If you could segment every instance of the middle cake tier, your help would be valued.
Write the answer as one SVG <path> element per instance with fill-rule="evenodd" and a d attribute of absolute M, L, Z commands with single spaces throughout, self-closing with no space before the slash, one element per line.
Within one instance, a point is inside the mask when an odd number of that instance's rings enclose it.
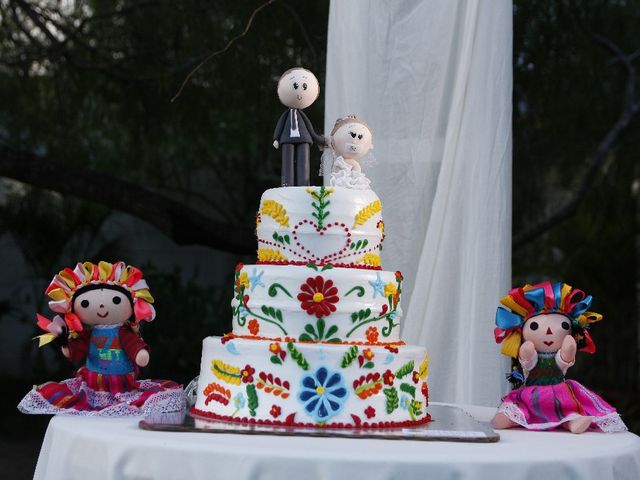
<path fill-rule="evenodd" d="M 234 296 L 232 301 L 233 321 L 232 332 L 234 336 L 272 339 L 287 338 L 312 342 L 396 343 L 400 341 L 399 335 L 401 314 L 400 299 L 402 284 L 402 275 L 398 272 L 361 270 L 348 268 L 320 267 L 313 265 L 302 266 L 246 265 L 239 264 L 235 269 Z"/>

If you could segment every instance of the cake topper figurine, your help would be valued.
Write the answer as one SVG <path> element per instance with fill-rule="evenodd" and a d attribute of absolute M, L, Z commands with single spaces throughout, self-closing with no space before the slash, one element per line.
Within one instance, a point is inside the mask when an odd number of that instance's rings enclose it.
<path fill-rule="evenodd" d="M 370 181 L 362 172 L 360 161 L 366 156 L 373 161 L 372 151 L 373 145 L 372 132 L 366 123 L 353 114 L 337 120 L 330 135 L 330 140 L 332 163 L 329 185 L 363 190 L 370 189 Z"/>
<path fill-rule="evenodd" d="M 601 320 L 603 315 L 588 311 L 593 298 L 564 283 L 544 282 L 536 285 L 512 289 L 500 302 L 507 308 L 499 307 L 496 314 L 496 327 L 494 331 L 496 342 L 502 344 L 501 352 L 513 359 L 510 380 L 517 387 L 504 397 L 492 424 L 496 430 L 520 426 L 533 430 L 546 430 L 562 427 L 574 433 L 581 433 L 589 429 L 607 432 L 625 431 L 626 427 L 615 409 L 594 393 L 576 381 L 564 378 L 567 370 L 574 365 L 577 351 L 595 353 L 595 345 L 589 333 L 590 325 Z"/>
<path fill-rule="evenodd" d="M 78 263 L 74 269 L 65 268 L 54 277 L 45 293 L 50 298 L 49 308 L 58 314 L 51 320 L 37 313 L 37 323 L 46 333 L 38 337 L 40 346 L 53 342 L 69 361 L 85 363 L 77 371 L 75 377 L 59 383 L 49 382 L 33 388 L 17 406 L 23 413 L 44 414 L 106 415 L 110 416 L 173 412 L 184 408 L 185 400 L 181 387 L 173 382 L 162 380 L 136 380 L 139 367 L 145 367 L 150 361 L 149 349 L 139 333 L 140 322 L 151 322 L 155 317 L 154 300 L 140 270 L 123 262 L 94 264 L 90 262 Z"/>
<path fill-rule="evenodd" d="M 282 114 L 277 123 L 273 137 L 273 147 L 282 151 L 282 186 L 310 186 L 310 146 L 313 142 L 321 146 L 326 146 L 325 137 L 316 133 L 310 121 L 303 110 L 313 104 L 319 95 L 320 90 L 318 80 L 312 72 L 299 66 L 285 71 L 279 79 L 277 90 L 279 99 L 288 109 Z"/>

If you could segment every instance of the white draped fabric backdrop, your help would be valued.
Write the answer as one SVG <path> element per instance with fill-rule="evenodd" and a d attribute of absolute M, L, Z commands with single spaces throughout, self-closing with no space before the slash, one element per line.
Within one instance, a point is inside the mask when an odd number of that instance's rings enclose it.
<path fill-rule="evenodd" d="M 384 270 L 400 270 L 404 273 L 402 335 L 405 342 L 427 346 L 430 357 L 429 390 L 432 400 L 495 406 L 507 388 L 505 377 L 508 367 L 493 339 L 494 317 L 499 298 L 511 287 L 511 121 L 512 69 L 512 6 L 510 0 L 429 0 L 425 1 L 341 0 L 331 2 L 329 19 L 326 86 L 325 132 L 330 132 L 336 118 L 355 113 L 369 124 L 374 134 L 376 164 L 366 169 L 374 190 L 381 197 L 387 236 L 382 257 Z"/>

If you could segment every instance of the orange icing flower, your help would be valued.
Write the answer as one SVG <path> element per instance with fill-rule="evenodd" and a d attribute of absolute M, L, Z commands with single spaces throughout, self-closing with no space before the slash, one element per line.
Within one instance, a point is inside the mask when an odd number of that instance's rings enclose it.
<path fill-rule="evenodd" d="M 256 336 L 259 332 L 259 324 L 257 320 L 255 319 L 251 319 L 248 324 L 248 328 L 251 334 Z"/>
<path fill-rule="evenodd" d="M 365 334 L 367 339 L 370 343 L 374 343 L 377 342 L 379 335 L 377 328 L 378 327 L 372 326 L 371 326 L 366 330 Z"/>
<path fill-rule="evenodd" d="M 367 360 L 371 360 L 374 358 L 374 354 L 370 349 L 367 349 L 363 350 L 363 355 Z"/>
<path fill-rule="evenodd" d="M 281 350 L 279 343 L 271 343 L 269 346 L 269 351 L 272 353 L 277 355 Z"/>

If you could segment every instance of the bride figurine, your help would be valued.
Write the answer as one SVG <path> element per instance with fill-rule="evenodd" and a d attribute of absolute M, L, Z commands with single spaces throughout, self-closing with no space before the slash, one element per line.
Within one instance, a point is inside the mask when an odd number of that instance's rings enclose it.
<path fill-rule="evenodd" d="M 370 189 L 370 180 L 362 172 L 360 161 L 369 154 L 373 147 L 371 131 L 367 124 L 354 115 L 351 115 L 337 120 L 330 135 L 330 142 L 333 159 L 329 182 L 330 186 L 335 186 L 361 190 Z"/>

